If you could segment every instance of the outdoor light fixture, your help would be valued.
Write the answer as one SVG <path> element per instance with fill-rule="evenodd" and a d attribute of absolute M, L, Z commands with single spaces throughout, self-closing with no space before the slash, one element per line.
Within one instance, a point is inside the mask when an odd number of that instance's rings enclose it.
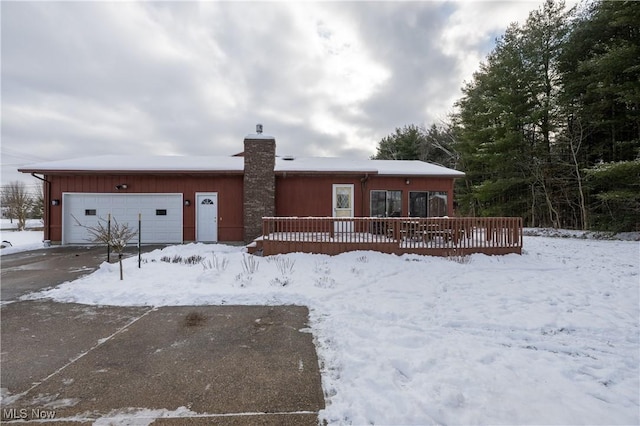
<path fill-rule="evenodd" d="M 187 200 L 184 201 L 184 205 L 186 206 L 190 206 L 191 205 L 191 201 L 187 199 Z"/>
<path fill-rule="evenodd" d="M 51 201 L 51 205 L 54 206 L 58 206 L 60 204 L 60 200 L 58 199 L 54 199 Z"/>
<path fill-rule="evenodd" d="M 410 180 L 408 178 L 405 180 L 405 184 L 409 185 L 410 184 Z"/>
<path fill-rule="evenodd" d="M 128 185 L 126 184 L 119 184 L 114 187 L 118 190 L 127 189 L 128 187 Z"/>

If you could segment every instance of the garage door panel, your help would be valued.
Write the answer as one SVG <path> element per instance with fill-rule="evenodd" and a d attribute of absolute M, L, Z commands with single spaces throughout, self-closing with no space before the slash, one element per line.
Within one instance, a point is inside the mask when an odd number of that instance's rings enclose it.
<path fill-rule="evenodd" d="M 183 238 L 182 231 L 183 227 L 182 194 L 93 194 L 67 193 L 63 196 L 63 244 L 87 244 L 91 239 L 88 230 L 77 225 L 74 216 L 84 226 L 96 226 L 101 219 L 105 225 L 109 214 L 120 224 L 126 224 L 134 230 L 138 230 L 138 216 L 142 214 L 142 243 L 181 243 Z M 166 215 L 157 216 L 157 210 L 166 210 Z M 86 215 L 87 211 L 92 214 L 95 210 L 95 215 Z M 137 235 L 132 242 L 137 243 Z"/>

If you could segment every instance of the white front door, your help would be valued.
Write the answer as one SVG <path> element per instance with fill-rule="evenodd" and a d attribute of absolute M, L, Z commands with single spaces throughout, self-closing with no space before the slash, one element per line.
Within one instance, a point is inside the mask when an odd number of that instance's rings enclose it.
<path fill-rule="evenodd" d="M 349 218 L 354 217 L 354 184 L 333 184 L 333 217 L 338 218 Z M 353 221 L 340 220 L 342 221 L 334 221 L 334 232 L 341 233 L 353 231 Z"/>
<path fill-rule="evenodd" d="M 217 242 L 218 238 L 217 231 L 218 231 L 217 227 L 218 217 L 217 219 L 218 210 L 217 193 L 196 193 L 196 240 L 200 242 Z"/>

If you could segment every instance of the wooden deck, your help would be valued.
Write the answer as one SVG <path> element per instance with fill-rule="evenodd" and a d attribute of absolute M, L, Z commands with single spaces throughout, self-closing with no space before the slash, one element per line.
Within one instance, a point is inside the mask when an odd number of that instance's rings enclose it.
<path fill-rule="evenodd" d="M 348 251 L 369 250 L 397 254 L 413 253 L 425 255 L 444 256 L 465 255 L 475 253 L 482 253 L 490 255 L 522 254 L 522 219 L 509 217 L 477 218 L 410 218 L 378 218 L 364 217 L 342 218 L 320 217 L 263 217 L 263 236 L 255 241 L 248 251 L 271 255 L 294 252 L 319 253 L 334 255 Z"/>

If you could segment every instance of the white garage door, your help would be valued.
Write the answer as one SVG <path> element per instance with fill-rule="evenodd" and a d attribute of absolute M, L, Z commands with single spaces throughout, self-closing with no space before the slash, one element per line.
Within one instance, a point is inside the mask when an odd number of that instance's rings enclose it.
<path fill-rule="evenodd" d="M 130 228 L 137 230 L 139 213 L 141 216 L 141 243 L 181 243 L 183 239 L 183 219 L 182 194 L 109 194 L 65 193 L 62 200 L 63 214 L 63 244 L 90 244 L 90 237 L 87 229 L 77 225 L 77 221 L 86 226 L 96 226 L 101 219 L 107 220 L 109 214 L 120 224 L 127 223 Z M 137 243 L 137 235 L 131 243 Z"/>

